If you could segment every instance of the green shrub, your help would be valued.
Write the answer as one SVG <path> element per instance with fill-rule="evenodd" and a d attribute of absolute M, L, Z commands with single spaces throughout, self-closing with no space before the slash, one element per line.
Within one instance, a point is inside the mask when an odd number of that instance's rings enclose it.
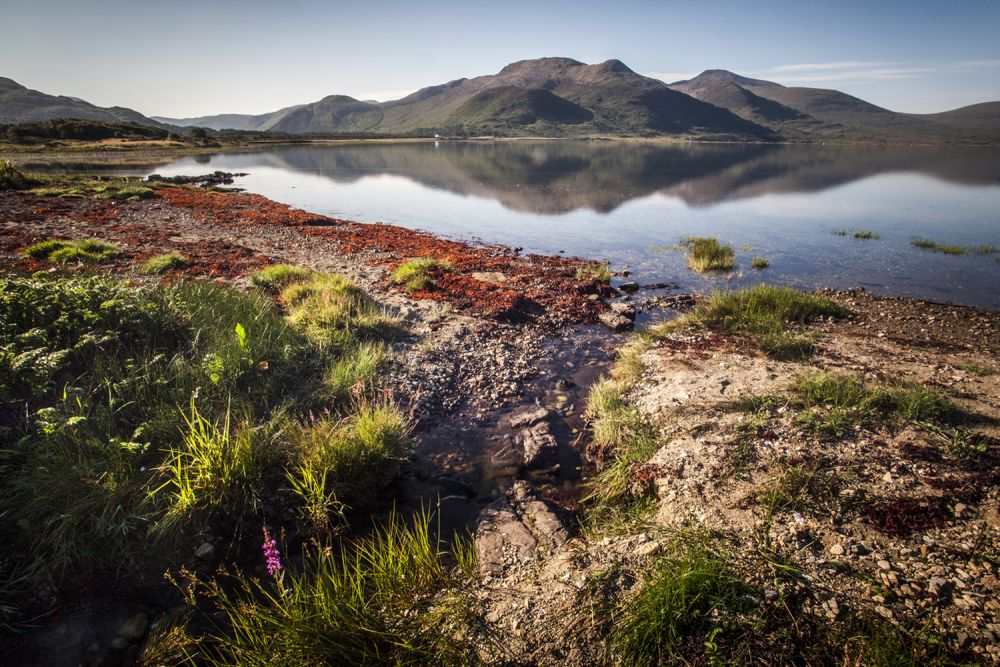
<path fill-rule="evenodd" d="M 180 253 L 173 252 L 157 255 L 148 259 L 141 267 L 141 272 L 148 274 L 162 274 L 172 270 L 185 268 L 188 264 L 188 258 Z"/>
<path fill-rule="evenodd" d="M 278 293 L 292 283 L 304 281 L 312 274 L 310 270 L 290 264 L 276 264 L 264 268 L 252 274 L 250 278 L 253 285 L 265 291 L 272 293 Z"/>
<path fill-rule="evenodd" d="M 688 264 L 691 269 L 700 273 L 718 270 L 732 270 L 735 265 L 735 253 L 732 244 L 720 244 L 717 239 L 710 237 L 691 237 L 681 241 L 688 248 Z"/>
<path fill-rule="evenodd" d="M 430 258 L 420 258 L 405 262 L 392 273 L 392 281 L 396 284 L 403 285 L 408 293 L 428 290 L 434 287 L 433 274 L 454 271 L 453 267 L 449 261 Z"/>

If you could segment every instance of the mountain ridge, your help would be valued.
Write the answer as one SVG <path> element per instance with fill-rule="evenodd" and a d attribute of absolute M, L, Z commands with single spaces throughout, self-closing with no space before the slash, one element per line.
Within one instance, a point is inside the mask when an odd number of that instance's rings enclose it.
<path fill-rule="evenodd" d="M 689 79 L 668 83 L 638 74 L 617 58 L 590 65 L 564 56 L 513 61 L 494 74 L 458 79 L 423 88 L 394 101 L 378 102 L 334 94 L 311 103 L 293 105 L 265 114 L 221 114 L 188 118 L 148 117 L 125 107 L 98 107 L 80 99 L 49 95 L 28 88 L 11 79 L 0 77 L 0 124 L 63 118 L 135 122 L 160 127 L 202 127 L 213 130 L 244 130 L 290 134 L 345 134 L 477 136 L 666 136 L 690 139 L 749 141 L 847 141 L 935 143 L 1000 143 L 1000 102 L 985 102 L 934 114 L 912 114 L 893 111 L 834 89 L 789 86 L 713 68 Z"/>

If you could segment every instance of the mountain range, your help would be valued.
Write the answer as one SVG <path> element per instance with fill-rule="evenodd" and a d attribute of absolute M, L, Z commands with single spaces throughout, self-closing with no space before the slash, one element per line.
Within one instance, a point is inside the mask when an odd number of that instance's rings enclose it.
<path fill-rule="evenodd" d="M 313 103 L 289 106 L 268 114 L 250 115 L 237 113 L 191 118 L 148 117 L 122 107 L 102 108 L 74 98 L 47 95 L 0 77 L 0 123 L 26 122 L 61 117 L 140 122 L 153 125 L 260 131 L 290 134 L 475 135 L 572 137 L 577 136 L 669 136 L 697 139 L 745 141 L 862 141 L 924 143 L 1000 143 L 1000 102 L 988 102 L 937 114 L 909 114 L 888 110 L 836 90 L 784 86 L 777 83 L 744 77 L 725 70 L 708 70 L 691 79 L 670 84 L 638 74 L 616 59 L 590 65 L 567 58 L 543 58 L 512 63 L 496 74 L 456 80 L 420 90 L 401 99 L 385 102 L 365 101 L 342 95 L 331 95 Z"/>

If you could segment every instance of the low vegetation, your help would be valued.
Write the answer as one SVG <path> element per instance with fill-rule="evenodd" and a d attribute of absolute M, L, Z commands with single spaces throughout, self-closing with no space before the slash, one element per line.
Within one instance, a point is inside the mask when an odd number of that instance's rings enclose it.
<path fill-rule="evenodd" d="M 165 273 L 169 271 L 185 268 L 189 261 L 187 257 L 177 252 L 169 252 L 149 258 L 142 266 L 140 270 L 144 273 L 157 275 Z"/>
<path fill-rule="evenodd" d="M 752 257 L 751 264 L 752 268 L 760 270 L 770 267 L 770 260 L 764 257 L 758 257 Z"/>
<path fill-rule="evenodd" d="M 611 642 L 624 663 L 641 667 L 686 662 L 691 656 L 692 645 L 705 647 L 701 652 L 711 665 L 713 657 L 717 635 L 725 631 L 736 615 L 748 607 L 747 586 L 722 558 L 711 551 L 702 540 L 695 539 L 685 542 L 679 541 L 671 547 L 669 553 L 658 561 L 637 596 L 626 605 L 615 625 Z"/>
<path fill-rule="evenodd" d="M 612 274 L 609 263 L 594 262 L 581 265 L 577 267 L 575 275 L 578 280 L 591 282 L 606 283 L 611 283 Z"/>
<path fill-rule="evenodd" d="M 720 244 L 717 239 L 710 237 L 690 237 L 682 240 L 682 244 L 688 249 L 688 266 L 693 270 L 699 273 L 711 271 L 723 271 L 732 270 L 735 266 L 735 253 L 732 244 Z"/>
<path fill-rule="evenodd" d="M 314 273 L 298 292 L 286 294 L 287 314 L 270 297 L 208 283 L 138 284 L 122 279 L 65 276 L 0 277 L 0 403 L 5 411 L 0 434 L 0 500 L 7 509 L 0 517 L 0 536 L 10 549 L 2 567 L 26 574 L 31 585 L 11 590 L 0 585 L 2 621 L 16 624 L 27 611 L 30 591 L 47 582 L 114 576 L 141 563 L 171 561 L 160 544 L 173 544 L 211 525 L 216 534 L 233 539 L 259 529 L 269 505 L 297 510 L 300 530 L 329 541 L 335 537 L 350 514 L 372 500 L 393 477 L 408 449 L 408 421 L 397 407 L 375 396 L 374 371 L 384 352 L 376 332 L 383 316 L 363 292 L 338 276 Z M 50 255 L 64 248 L 51 244 L 34 253 Z"/>
<path fill-rule="evenodd" d="M 474 567 L 474 553 L 462 539 L 449 551 L 444 550 L 431 529 L 431 517 L 419 514 L 409 526 L 396 515 L 369 535 L 349 545 L 308 550 L 301 567 L 285 567 L 275 545 L 269 562 L 270 576 L 262 579 L 239 575 L 199 582 L 187 589 L 188 602 L 195 607 L 203 597 L 216 607 L 217 626 L 198 636 L 187 635 L 186 655 L 199 655 L 199 665 L 316 665 L 321 664 L 464 665 L 478 662 L 474 643 L 468 640 L 477 627 L 469 603 L 457 589 Z"/>
<path fill-rule="evenodd" d="M 983 244 L 974 246 L 966 245 L 945 244 L 929 239 L 917 236 L 911 237 L 911 245 L 919 249 L 927 251 L 957 256 L 970 254 L 985 255 L 991 255 L 1000 253 L 1000 248 L 989 244 Z"/>
<path fill-rule="evenodd" d="M 0 159 L 0 191 L 24 189 L 31 186 L 33 182 L 11 161 L 4 159 Z"/>
<path fill-rule="evenodd" d="M 264 268 L 251 275 L 251 283 L 260 289 L 270 293 L 276 294 L 292 283 L 306 280 L 312 274 L 309 270 L 295 265 L 287 264 L 275 264 Z"/>
<path fill-rule="evenodd" d="M 799 376 L 790 388 L 792 404 L 801 409 L 797 418 L 800 424 L 816 432 L 840 438 L 859 425 L 896 421 L 925 422 L 935 424 L 950 423 L 959 411 L 952 401 L 938 391 L 913 384 L 872 384 L 851 375 L 817 373 Z"/>
<path fill-rule="evenodd" d="M 76 263 L 93 264 L 112 259 L 119 255 L 120 250 L 116 245 L 96 239 L 70 240 L 63 240 L 53 239 L 40 242 L 24 250 L 24 254 L 28 257 L 60 264 Z"/>
<path fill-rule="evenodd" d="M 839 228 L 832 233 L 838 236 L 851 236 L 856 239 L 863 240 L 876 240 L 880 239 L 880 234 L 871 230 Z"/>
<path fill-rule="evenodd" d="M 434 277 L 438 274 L 455 270 L 449 261 L 432 258 L 420 258 L 407 261 L 398 267 L 392 274 L 392 282 L 398 285 L 402 285 L 409 294 L 420 291 L 426 291 L 434 288 Z"/>
<path fill-rule="evenodd" d="M 687 328 L 701 328 L 750 338 L 767 354 L 778 357 L 806 357 L 812 352 L 813 340 L 797 331 L 804 325 L 821 318 L 843 317 L 847 314 L 846 310 L 829 299 L 788 288 L 769 285 L 759 285 L 749 288 L 726 292 L 718 292 L 700 301 L 691 312 L 650 331 L 648 335 L 654 337 Z"/>
<path fill-rule="evenodd" d="M 54 180 L 46 185 L 34 188 L 30 192 L 38 196 L 55 197 L 71 199 L 114 199 L 132 201 L 151 198 L 155 196 L 155 190 L 164 187 L 163 183 L 146 181 L 139 177 L 93 178 L 74 178 Z"/>

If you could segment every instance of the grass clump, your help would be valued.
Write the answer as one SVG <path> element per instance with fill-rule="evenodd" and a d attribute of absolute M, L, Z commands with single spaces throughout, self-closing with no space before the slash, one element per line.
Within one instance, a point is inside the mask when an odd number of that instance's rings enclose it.
<path fill-rule="evenodd" d="M 116 245 L 96 239 L 66 240 L 50 239 L 36 244 L 24 250 L 24 254 L 31 258 L 62 264 L 77 262 L 87 264 L 92 264 L 111 259 L 119 255 L 120 249 Z"/>
<path fill-rule="evenodd" d="M 394 477 L 406 452 L 408 438 L 406 420 L 397 407 L 387 404 L 362 403 L 351 417 L 343 420 L 322 419 L 295 429 L 290 435 L 295 464 L 289 473 L 294 488 L 313 489 L 312 493 L 300 493 L 300 498 L 308 504 L 316 499 L 315 489 L 323 489 L 323 495 L 329 498 L 331 491 L 338 500 L 353 505 L 367 504 Z"/>
<path fill-rule="evenodd" d="M 846 228 L 840 228 L 833 231 L 834 235 L 845 237 L 849 235 L 856 239 L 863 240 L 876 240 L 880 239 L 880 234 L 871 230 L 855 229 L 850 230 Z"/>
<path fill-rule="evenodd" d="M 799 511 L 810 509 L 829 511 L 835 509 L 838 498 L 838 492 L 842 485 L 842 475 L 825 467 L 818 461 L 810 461 L 800 464 L 782 464 L 780 474 L 764 485 L 759 494 L 760 501 L 770 516 L 782 511 Z"/>
<path fill-rule="evenodd" d="M 385 366 L 391 355 L 389 347 L 384 343 L 377 341 L 365 341 L 346 352 L 330 365 L 324 374 L 323 386 L 330 398 L 337 402 L 344 402 L 350 398 L 369 394 L 375 386 L 379 370 Z"/>
<path fill-rule="evenodd" d="M 158 183 L 150 183 L 134 177 L 106 178 L 84 177 L 58 182 L 32 189 L 32 195 L 75 199 L 116 199 L 134 201 L 155 197 L 155 190 L 163 185 Z"/>
<path fill-rule="evenodd" d="M 448 272 L 455 270 L 450 262 L 433 258 L 420 258 L 406 261 L 394 271 L 391 278 L 393 283 L 403 286 L 408 293 L 430 290 L 434 287 L 433 275 L 437 273 Z"/>
<path fill-rule="evenodd" d="M 181 269 L 187 266 L 189 261 L 187 257 L 177 252 L 169 252 L 151 257 L 142 265 L 141 270 L 142 273 L 158 275 L 172 270 Z"/>
<path fill-rule="evenodd" d="M 685 328 L 698 327 L 738 335 L 748 336 L 767 354 L 778 357 L 806 357 L 812 352 L 812 340 L 796 333 L 796 328 L 822 317 L 840 317 L 847 314 L 846 310 L 831 300 L 788 288 L 769 285 L 758 285 L 750 288 L 712 294 L 709 298 L 699 302 L 691 312 L 650 332 L 654 336 Z"/>
<path fill-rule="evenodd" d="M 683 244 L 688 248 L 688 266 L 693 270 L 699 273 L 721 270 L 732 270 L 735 265 L 735 253 L 732 244 L 721 244 L 714 237 L 692 237 L 683 240 Z"/>
<path fill-rule="evenodd" d="M 468 640 L 475 623 L 468 600 L 457 590 L 465 575 L 461 568 L 449 568 L 447 561 L 468 561 L 467 544 L 446 552 L 432 533 L 430 516 L 420 513 L 409 525 L 397 516 L 353 544 L 309 551 L 301 568 L 281 570 L 266 581 L 238 574 L 197 584 L 187 591 L 188 602 L 195 606 L 202 595 L 218 608 L 219 626 L 196 638 L 200 665 L 315 665 L 326 664 L 455 665 L 477 663 L 474 643 Z"/>
<path fill-rule="evenodd" d="M 594 262 L 580 265 L 576 269 L 575 276 L 577 280 L 604 283 L 610 283 L 612 275 L 609 263 Z"/>
<path fill-rule="evenodd" d="M 954 403 L 940 392 L 917 385 L 899 383 L 891 385 L 868 384 L 852 376 L 827 373 L 816 373 L 799 376 L 790 388 L 793 405 L 806 409 L 798 414 L 797 421 L 808 429 L 828 436 L 841 437 L 857 426 L 867 423 L 871 424 L 883 421 L 906 421 L 937 424 L 948 421 L 959 412 Z"/>
<path fill-rule="evenodd" d="M 770 267 L 770 260 L 764 257 L 752 257 L 751 264 L 752 268 L 760 270 Z"/>
<path fill-rule="evenodd" d="M 919 249 L 928 251 L 957 256 L 969 254 L 984 255 L 992 255 L 1000 253 L 1000 248 L 989 244 L 982 244 L 973 246 L 963 245 L 945 244 L 932 240 L 917 236 L 911 237 L 911 245 Z"/>
<path fill-rule="evenodd" d="M 264 291 L 275 294 L 280 292 L 290 284 L 308 279 L 312 272 L 307 269 L 292 264 L 276 264 L 265 267 L 251 275 L 250 279 L 253 285 Z"/>
<path fill-rule="evenodd" d="M 292 283 L 282 290 L 281 298 L 288 307 L 290 323 L 318 345 L 335 352 L 346 352 L 366 340 L 382 340 L 399 335 L 399 323 L 386 313 L 360 289 L 342 277 L 332 274 L 314 273 L 306 280 Z"/>
<path fill-rule="evenodd" d="M 0 191 L 23 189 L 30 186 L 32 182 L 16 165 L 14 162 L 4 159 L 0 159 Z"/>
<path fill-rule="evenodd" d="M 640 667 L 687 662 L 693 646 L 701 645 L 704 654 L 712 653 L 717 635 L 725 630 L 730 620 L 747 606 L 746 585 L 728 566 L 722 558 L 711 552 L 703 542 L 696 540 L 685 545 L 678 541 L 667 556 L 661 558 L 636 597 L 625 606 L 612 632 L 612 645 L 624 664 L 636 665 Z"/>

